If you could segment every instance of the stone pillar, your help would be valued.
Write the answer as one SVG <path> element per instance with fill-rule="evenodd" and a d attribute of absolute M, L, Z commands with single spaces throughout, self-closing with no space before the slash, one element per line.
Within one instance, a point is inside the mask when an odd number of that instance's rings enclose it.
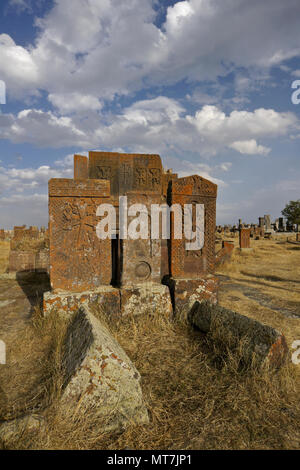
<path fill-rule="evenodd" d="M 215 236 L 217 185 L 197 175 L 188 177 L 182 178 L 172 182 L 171 195 L 171 204 L 180 206 L 184 215 L 184 206 L 188 204 L 192 206 L 192 225 L 193 231 L 198 230 L 202 238 L 202 245 L 200 249 L 189 250 L 189 240 L 187 240 L 184 231 L 184 223 L 182 223 L 182 239 L 175 239 L 175 233 L 178 222 L 174 213 L 171 214 L 171 246 L 170 255 L 171 277 L 168 281 L 173 299 L 173 306 L 177 314 L 188 311 L 196 300 L 200 301 L 204 299 L 209 299 L 213 302 L 217 302 L 217 293 L 218 283 L 217 279 L 214 275 L 215 265 Z M 197 204 L 204 214 L 204 225 L 197 228 L 196 211 Z"/>
<path fill-rule="evenodd" d="M 74 178 L 75 180 L 80 179 L 87 179 L 88 177 L 88 158 L 84 156 L 78 155 L 74 155 Z"/>
<path fill-rule="evenodd" d="M 96 214 L 97 207 L 101 204 L 110 202 L 110 186 L 108 181 L 90 180 L 52 179 L 49 182 L 50 250 L 50 278 L 52 289 L 58 289 L 73 292 L 79 292 L 92 290 L 104 285 L 109 285 L 112 277 L 111 266 L 111 239 L 101 240 L 96 236 L 96 228 L 98 221 Z"/>

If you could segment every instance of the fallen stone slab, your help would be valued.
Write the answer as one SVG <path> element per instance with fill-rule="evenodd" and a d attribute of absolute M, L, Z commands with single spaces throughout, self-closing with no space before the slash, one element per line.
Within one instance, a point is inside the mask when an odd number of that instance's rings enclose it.
<path fill-rule="evenodd" d="M 137 424 L 145 424 L 149 423 L 148 413 L 143 398 L 140 382 L 141 378 L 139 373 L 127 355 L 116 340 L 104 325 L 97 319 L 93 315 L 86 306 L 82 306 L 74 316 L 68 328 L 63 348 L 64 391 L 62 398 L 62 409 L 72 410 L 77 413 L 79 409 L 86 410 L 94 410 L 103 421 L 103 431 L 107 432 L 123 429 L 130 423 Z"/>
<path fill-rule="evenodd" d="M 203 303 L 195 302 L 189 314 L 188 319 L 191 324 L 200 330 L 205 333 L 217 333 L 217 337 L 227 346 L 231 349 L 237 348 L 240 344 L 242 345 L 241 356 L 245 363 L 249 364 L 254 360 L 259 366 L 266 362 L 266 361 L 273 366 L 278 367 L 282 366 L 285 361 L 288 351 L 287 343 L 283 334 L 275 329 L 250 318 L 217 305 L 204 301 Z"/>

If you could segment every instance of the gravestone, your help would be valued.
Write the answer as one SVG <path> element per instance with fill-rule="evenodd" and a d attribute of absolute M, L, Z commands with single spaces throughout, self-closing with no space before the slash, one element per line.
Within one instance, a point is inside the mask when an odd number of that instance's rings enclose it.
<path fill-rule="evenodd" d="M 265 226 L 265 231 L 268 232 L 272 230 L 271 225 L 271 217 L 270 215 L 266 215 L 264 216 Z"/>
<path fill-rule="evenodd" d="M 184 214 L 184 206 L 189 204 L 192 208 L 192 231 L 198 233 L 201 248 L 191 250 L 187 249 L 189 242 L 186 238 L 186 234 L 182 233 L 182 239 L 176 239 L 175 235 L 179 221 L 176 217 L 175 212 L 171 214 L 170 266 L 170 277 L 167 281 L 170 288 L 176 313 L 185 313 L 192 305 L 197 300 L 202 300 L 208 298 L 215 302 L 217 301 L 217 295 L 218 283 L 217 278 L 213 275 L 215 268 L 215 242 L 216 208 L 217 186 L 213 183 L 197 175 L 181 178 L 172 182 L 171 187 L 171 204 L 180 206 L 182 214 Z M 197 204 L 201 209 L 201 213 L 203 225 L 201 227 L 197 226 L 196 209 Z M 182 223 L 182 229 L 184 233 L 184 223 Z"/>
<path fill-rule="evenodd" d="M 178 179 L 178 175 L 163 169 L 159 154 L 126 154 L 103 152 L 89 152 L 89 158 L 76 154 L 74 158 L 74 179 L 54 179 L 49 181 L 49 192 L 50 278 L 52 291 L 44 295 L 44 311 L 48 312 L 53 308 L 73 310 L 84 304 L 97 303 L 111 315 L 139 313 L 155 314 L 161 308 L 168 316 L 172 311 L 171 296 L 174 310 L 178 311 L 185 307 L 189 308 L 194 300 L 209 299 L 216 303 L 218 282 L 214 275 L 215 263 L 215 229 L 217 185 L 197 175 Z M 190 250 L 186 248 L 185 231 L 181 240 L 174 237 L 173 213 L 169 223 L 171 239 L 163 239 L 161 229 L 156 237 L 149 237 L 152 228 L 151 207 L 175 204 L 182 208 L 188 203 L 192 220 L 189 232 L 195 232 L 197 225 L 196 211 L 198 206 L 203 214 L 203 227 L 197 231 L 203 243 L 200 248 Z M 123 236 L 119 222 L 121 199 L 127 198 L 127 205 L 139 204 L 148 215 L 148 233 L 146 238 L 134 238 Z M 100 217 L 96 217 L 97 207 L 102 204 L 109 204 L 115 208 L 117 217 L 113 238 L 99 239 L 96 230 Z M 126 212 L 129 226 L 136 217 Z"/>
<path fill-rule="evenodd" d="M 94 289 L 101 285 L 109 285 L 111 281 L 111 257 L 110 240 L 99 240 L 95 229 L 97 222 L 96 211 L 98 206 L 109 201 L 110 192 L 109 181 L 93 180 L 50 179 L 49 184 L 50 253 L 50 279 L 52 288 L 79 292 Z"/>
<path fill-rule="evenodd" d="M 249 249 L 250 247 L 250 235 L 251 229 L 247 228 L 241 228 L 239 234 L 239 243 L 240 249 Z"/>
<path fill-rule="evenodd" d="M 283 231 L 284 229 L 284 220 L 281 216 L 278 220 L 279 222 L 279 231 Z"/>
<path fill-rule="evenodd" d="M 25 235 L 26 225 L 22 225 L 24 226 L 15 226 L 14 229 L 14 235 L 13 239 L 16 241 L 22 240 L 23 239 Z"/>

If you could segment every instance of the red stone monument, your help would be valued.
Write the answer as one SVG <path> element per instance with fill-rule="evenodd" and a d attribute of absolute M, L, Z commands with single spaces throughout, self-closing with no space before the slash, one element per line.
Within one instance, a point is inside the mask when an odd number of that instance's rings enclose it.
<path fill-rule="evenodd" d="M 160 308 L 168 314 L 172 311 L 171 297 L 175 311 L 190 307 L 195 300 L 209 299 L 216 303 L 217 281 L 213 274 L 215 266 L 215 226 L 217 186 L 209 181 L 197 175 L 179 179 L 172 171 L 164 171 L 159 155 L 110 153 L 106 152 L 90 152 L 89 158 L 77 154 L 74 158 L 74 179 L 54 179 L 49 182 L 50 279 L 53 291 L 44 295 L 44 305 L 47 312 L 52 306 L 65 309 L 74 308 L 81 302 L 95 301 L 108 309 L 110 314 L 153 313 Z M 184 207 L 187 203 L 193 220 L 189 231 L 200 233 L 201 248 L 189 250 L 185 247 L 193 240 L 185 240 L 185 231 L 182 240 L 174 238 L 174 213 L 170 217 L 169 227 L 172 238 L 164 239 L 160 228 L 157 238 L 151 238 L 151 209 L 153 205 L 167 204 L 180 206 L 184 215 Z M 139 204 L 148 219 L 148 235 L 144 238 L 124 237 L 123 230 L 119 223 L 120 201 L 126 197 L 128 207 Z M 99 239 L 96 230 L 99 219 L 96 214 L 98 206 L 109 203 L 114 207 L 117 215 L 113 238 Z M 199 207 L 202 216 L 201 229 L 197 231 L 198 219 L 195 215 Z M 127 213 L 128 230 L 134 217 Z M 182 215 L 183 228 L 186 218 Z"/>

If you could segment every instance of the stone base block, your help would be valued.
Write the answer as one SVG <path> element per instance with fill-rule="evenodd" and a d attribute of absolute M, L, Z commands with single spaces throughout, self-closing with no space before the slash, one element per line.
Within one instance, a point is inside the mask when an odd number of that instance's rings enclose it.
<path fill-rule="evenodd" d="M 198 280 L 192 279 L 175 279 L 171 278 L 166 280 L 165 282 L 168 286 L 170 290 L 173 306 L 175 315 L 188 313 L 196 301 L 200 302 L 204 300 L 207 300 L 216 305 L 218 298 L 218 293 L 219 281 L 217 277 L 209 274 L 207 277 Z"/>
<path fill-rule="evenodd" d="M 251 253 L 253 250 L 253 248 L 239 248 L 241 254 L 242 253 Z"/>
<path fill-rule="evenodd" d="M 152 282 L 146 282 L 148 283 L 138 284 L 134 286 L 124 286 L 120 289 L 121 303 L 121 315 L 133 315 L 146 314 L 154 315 L 161 311 L 168 316 L 172 314 L 172 305 L 170 293 L 168 287 L 164 285 Z"/>
<path fill-rule="evenodd" d="M 96 290 L 78 293 L 65 292 L 61 291 L 57 291 L 45 292 L 43 300 L 43 306 L 44 314 L 48 314 L 53 310 L 58 310 L 70 313 L 77 311 L 80 306 L 89 306 L 96 303 L 102 307 L 104 313 L 111 316 L 120 315 L 120 294 L 119 290 L 110 286 L 103 286 Z"/>

